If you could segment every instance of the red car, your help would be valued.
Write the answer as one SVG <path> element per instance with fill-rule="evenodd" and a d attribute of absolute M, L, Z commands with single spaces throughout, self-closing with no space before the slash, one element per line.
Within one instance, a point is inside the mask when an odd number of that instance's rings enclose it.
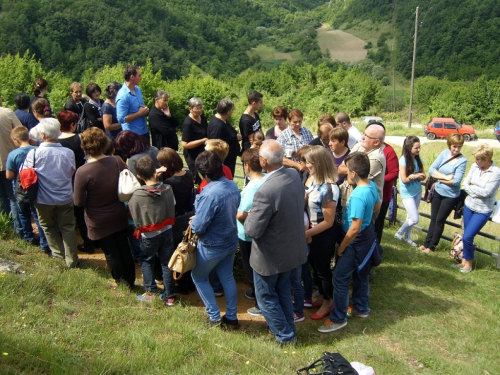
<path fill-rule="evenodd" d="M 463 125 L 456 122 L 454 118 L 433 118 L 425 127 L 424 131 L 428 139 L 431 140 L 435 139 L 437 137 L 441 137 L 446 138 L 449 134 L 458 132 L 464 136 L 465 141 L 475 140 L 477 137 L 474 130 L 472 126 L 467 125 Z"/>

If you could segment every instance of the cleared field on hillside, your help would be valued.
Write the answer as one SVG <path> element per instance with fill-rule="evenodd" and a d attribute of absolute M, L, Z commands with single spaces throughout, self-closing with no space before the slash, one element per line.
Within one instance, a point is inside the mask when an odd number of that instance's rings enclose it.
<path fill-rule="evenodd" d="M 329 50 L 332 60 L 337 60 L 345 62 L 353 62 L 362 60 L 367 56 L 367 51 L 363 48 L 366 44 L 365 41 L 353 35 L 340 30 L 329 30 L 328 26 L 324 25 L 317 29 L 318 37 L 318 43 L 322 51 Z"/>

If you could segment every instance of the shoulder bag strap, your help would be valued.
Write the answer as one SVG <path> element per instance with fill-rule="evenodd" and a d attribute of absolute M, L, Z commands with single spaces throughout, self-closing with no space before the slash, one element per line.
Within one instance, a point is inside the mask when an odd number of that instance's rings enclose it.
<path fill-rule="evenodd" d="M 450 158 L 441 164 L 437 169 L 438 170 L 443 166 L 452 160 L 461 156 L 463 155 L 460 153 Z"/>

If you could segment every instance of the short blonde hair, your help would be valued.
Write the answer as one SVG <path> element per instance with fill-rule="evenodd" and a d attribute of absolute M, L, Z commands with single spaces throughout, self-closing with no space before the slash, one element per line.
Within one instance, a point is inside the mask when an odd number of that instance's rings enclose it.
<path fill-rule="evenodd" d="M 463 146 L 464 142 L 464 136 L 461 134 L 457 132 L 458 133 L 451 133 L 447 138 L 447 143 L 449 149 L 452 145 L 457 146 Z"/>
<path fill-rule="evenodd" d="M 218 139 L 210 139 L 206 141 L 205 146 L 205 150 L 214 152 L 220 157 L 223 162 L 227 156 L 229 152 L 229 145 L 224 140 Z"/>
<path fill-rule="evenodd" d="M 491 161 L 493 156 L 493 151 L 492 147 L 487 144 L 482 143 L 484 144 L 481 144 L 475 149 L 473 153 L 474 157 L 480 160 L 484 160 Z"/>
<path fill-rule="evenodd" d="M 325 147 L 317 145 L 310 148 L 305 154 L 306 161 L 314 165 L 315 171 L 314 179 L 317 184 L 331 183 L 335 183 L 338 179 L 338 173 L 331 154 Z"/>

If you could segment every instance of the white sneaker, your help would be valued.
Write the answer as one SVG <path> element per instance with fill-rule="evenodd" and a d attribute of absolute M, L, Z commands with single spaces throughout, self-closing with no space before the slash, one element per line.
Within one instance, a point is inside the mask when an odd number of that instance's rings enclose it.
<path fill-rule="evenodd" d="M 401 234 L 397 233 L 394 235 L 394 238 L 399 240 L 403 240 L 403 238 Z"/>
<path fill-rule="evenodd" d="M 414 247 L 418 247 L 418 246 L 415 242 L 410 239 L 406 239 L 405 241 L 411 246 Z"/>

